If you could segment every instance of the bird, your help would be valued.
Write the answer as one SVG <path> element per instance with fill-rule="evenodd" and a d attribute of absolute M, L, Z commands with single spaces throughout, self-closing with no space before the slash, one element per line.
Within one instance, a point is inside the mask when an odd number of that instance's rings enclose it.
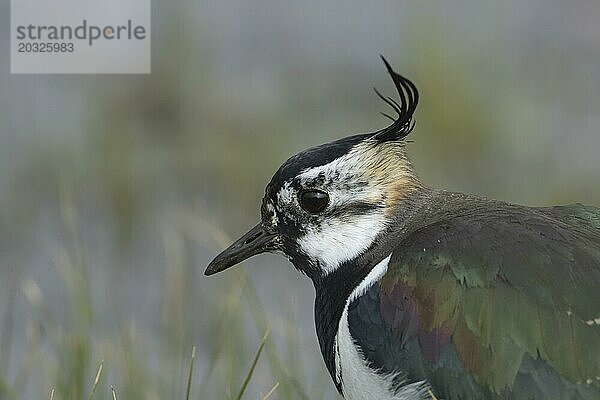
<path fill-rule="evenodd" d="M 431 188 L 420 181 L 406 153 L 407 136 L 414 130 L 419 93 L 414 83 L 399 74 L 381 57 L 398 93 L 398 100 L 374 91 L 396 112 L 390 125 L 374 132 L 353 135 L 303 151 L 284 161 L 267 185 L 261 207 L 260 222 L 211 261 L 204 275 L 216 274 L 262 252 L 280 253 L 312 281 L 315 290 L 314 317 L 320 352 L 336 389 L 345 400 L 409 400 L 431 399 L 460 400 L 600 400 L 600 208 L 579 204 L 539 207 L 519 205 L 480 196 Z"/>

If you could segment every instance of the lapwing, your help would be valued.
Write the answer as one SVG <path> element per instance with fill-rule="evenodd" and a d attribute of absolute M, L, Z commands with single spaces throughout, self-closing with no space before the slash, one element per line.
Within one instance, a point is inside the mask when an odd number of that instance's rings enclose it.
<path fill-rule="evenodd" d="M 354 135 L 298 153 L 284 163 L 268 183 L 262 203 L 260 222 L 215 258 L 206 269 L 205 275 L 213 275 L 262 252 L 281 253 L 313 281 L 315 292 L 314 312 L 317 337 L 324 362 L 339 393 L 347 400 L 428 399 L 467 400 L 600 400 L 600 208 L 576 204 L 548 207 L 531 207 L 428 187 L 417 177 L 405 152 L 406 138 L 413 129 L 419 95 L 414 83 L 399 74 L 383 59 L 397 90 L 398 100 L 378 94 L 397 114 L 390 126 L 372 133 Z"/>

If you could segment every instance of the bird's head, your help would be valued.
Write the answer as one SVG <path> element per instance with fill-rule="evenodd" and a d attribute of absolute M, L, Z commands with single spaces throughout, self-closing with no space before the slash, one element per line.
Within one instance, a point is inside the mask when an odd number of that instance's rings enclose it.
<path fill-rule="evenodd" d="M 376 93 L 393 108 L 397 114 L 391 125 L 377 132 L 352 136 L 300 152 L 285 162 L 274 175 L 267 186 L 261 209 L 261 221 L 253 228 L 215 258 L 206 269 L 205 274 L 210 275 L 224 270 L 254 255 L 265 252 L 282 252 L 301 270 L 313 278 L 329 274 L 343 263 L 360 255 L 371 246 L 392 220 L 398 205 L 420 186 L 405 153 L 405 138 L 414 126 L 412 116 L 418 103 L 418 92 L 413 83 L 396 73 L 384 58 L 383 60 L 399 94 L 399 102 Z"/>

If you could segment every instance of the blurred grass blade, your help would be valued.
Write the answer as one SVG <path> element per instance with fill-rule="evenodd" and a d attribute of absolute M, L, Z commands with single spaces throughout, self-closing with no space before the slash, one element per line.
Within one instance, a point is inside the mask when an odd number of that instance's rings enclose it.
<path fill-rule="evenodd" d="M 258 349 L 254 358 L 250 369 L 244 381 L 236 398 L 236 400 L 241 400 L 243 395 L 254 372 L 259 359 L 264 347 L 269 334 L 269 330 L 267 330 L 264 335 Z"/>
<path fill-rule="evenodd" d="M 191 386 L 193 373 L 195 357 L 196 353 L 196 347 L 194 346 L 193 345 L 192 350 L 191 361 L 189 371 L 186 394 L 186 400 L 189 400 L 190 398 Z"/>
<path fill-rule="evenodd" d="M 98 368 L 93 385 L 91 395 L 90 393 L 89 400 L 93 400 L 97 386 L 101 377 L 102 372 L 103 370 L 103 366 L 104 360 L 102 360 Z"/>
<path fill-rule="evenodd" d="M 112 400 L 117 400 L 116 392 L 113 386 L 111 386 L 111 390 Z"/>
<path fill-rule="evenodd" d="M 276 383 L 269 391 L 261 400 L 267 400 L 276 390 L 279 386 L 280 384 L 281 383 L 277 382 Z"/>
<path fill-rule="evenodd" d="M 269 358 L 271 368 L 276 367 L 278 370 L 276 374 L 285 376 L 284 385 L 288 383 L 303 400 L 310 400 L 311 397 L 306 394 L 304 389 L 294 374 L 291 373 L 284 362 L 280 358 L 276 351 L 267 351 L 267 355 Z M 245 289 L 247 302 L 256 321 L 259 326 L 266 326 L 267 322 L 267 317 L 265 313 L 265 309 L 261 302 L 257 292 L 251 281 L 247 280 Z"/>
<path fill-rule="evenodd" d="M 12 346 L 13 330 L 15 306 L 15 301 L 17 294 L 19 268 L 14 268 L 10 274 L 9 279 L 8 291 L 5 303 L 4 317 L 2 323 L 3 327 L 0 331 L 0 370 L 7 371 L 9 366 L 10 354 Z"/>
<path fill-rule="evenodd" d="M 50 400 L 53 400 L 54 398 L 55 390 L 53 389 L 51 389 L 50 396 Z"/>
<path fill-rule="evenodd" d="M 431 397 L 432 400 L 438 400 L 437 398 L 430 389 L 428 389 L 428 393 Z"/>

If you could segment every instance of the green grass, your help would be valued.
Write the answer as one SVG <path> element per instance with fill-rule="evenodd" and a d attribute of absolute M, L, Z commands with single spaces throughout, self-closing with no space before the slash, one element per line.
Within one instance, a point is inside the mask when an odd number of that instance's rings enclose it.
<path fill-rule="evenodd" d="M 186 400 L 190 399 L 191 388 L 192 384 L 193 373 L 195 358 L 196 352 L 196 348 L 194 345 L 192 348 L 191 360 L 190 363 L 190 367 L 188 377 L 186 393 Z"/>
<path fill-rule="evenodd" d="M 251 365 L 239 391 L 235 399 L 240 400 L 244 399 L 244 394 L 255 371 L 259 359 L 266 344 L 269 332 L 267 330 L 260 343 Z M 195 345 L 192 349 L 189 371 L 187 382 L 185 400 L 189 400 L 192 399 L 191 394 L 194 365 L 196 354 L 196 348 Z M 101 378 L 104 367 L 104 361 L 101 361 L 92 384 L 89 396 L 89 400 L 93 400 Z M 263 400 L 267 400 L 276 391 L 279 386 L 279 381 L 267 392 L 268 393 L 260 398 Z M 113 400 L 117 400 L 117 396 L 116 391 L 113 386 L 110 386 L 111 397 Z M 53 388 L 50 392 L 50 400 L 55 400 L 55 389 Z"/>
<path fill-rule="evenodd" d="M 243 382 L 238 394 L 235 398 L 235 400 L 242 400 L 242 399 L 254 372 L 259 359 L 261 354 L 263 350 L 268 337 L 269 331 L 267 331 L 264 336 L 252 361 L 252 363 L 247 375 Z"/>
<path fill-rule="evenodd" d="M 91 392 L 89 398 L 89 400 L 93 400 L 99 382 L 102 375 L 104 361 L 101 361 L 96 374 L 93 384 Z"/>
<path fill-rule="evenodd" d="M 61 195 L 61 214 L 66 234 L 56 246 L 51 257 L 54 267 L 52 274 L 60 281 L 64 291 L 60 294 L 62 313 L 51 303 L 50 294 L 44 292 L 43 285 L 28 275 L 15 280 L 27 304 L 27 350 L 23 358 L 0 370 L 0 399 L 49 398 L 54 400 L 105 399 L 255 399 L 311 399 L 322 398 L 330 386 L 328 376 L 322 373 L 315 379 L 307 375 L 299 356 L 300 351 L 292 305 L 288 316 L 267 314 L 256 289 L 242 267 L 228 272 L 227 276 L 216 283 L 214 291 L 223 295 L 215 302 L 214 292 L 202 293 L 194 288 L 193 279 L 207 279 L 192 272 L 198 269 L 188 260 L 186 246 L 209 245 L 217 249 L 229 243 L 230 237 L 206 217 L 204 210 L 180 210 L 161 234 L 164 246 L 165 266 L 161 293 L 154 294 L 160 303 L 160 327 L 154 336 L 137 326 L 134 319 L 120 315 L 119 309 L 105 311 L 98 304 L 94 292 L 105 290 L 108 298 L 117 294 L 113 290 L 119 282 L 109 282 L 107 286 L 95 281 L 89 249 L 81 238 L 79 217 L 73 193 L 67 190 Z M 11 346 L 13 326 L 4 324 L 1 334 L 6 346 Z M 200 312 L 207 322 L 198 335 L 196 317 Z M 277 324 L 277 329 L 269 335 L 269 325 Z M 6 301 L 7 307 L 14 307 L 14 301 Z M 13 371 L 10 379 L 3 371 Z"/>

